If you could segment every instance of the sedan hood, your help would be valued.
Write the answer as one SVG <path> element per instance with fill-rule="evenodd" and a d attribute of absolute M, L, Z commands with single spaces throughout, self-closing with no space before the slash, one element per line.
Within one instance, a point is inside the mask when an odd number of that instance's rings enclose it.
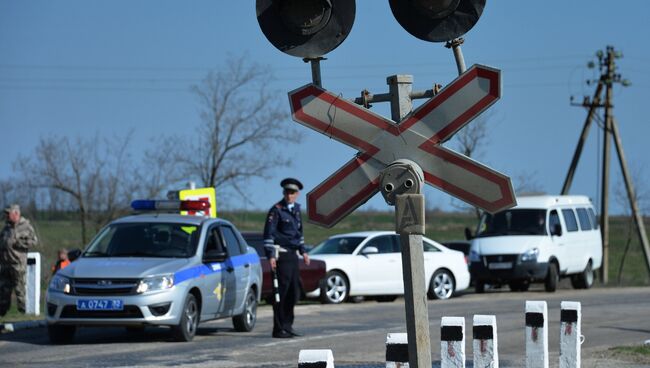
<path fill-rule="evenodd" d="M 74 278 L 138 278 L 169 273 L 173 273 L 181 269 L 189 263 L 189 259 L 149 258 L 80 258 L 72 263 L 67 267 L 58 272 L 64 276 Z"/>
<path fill-rule="evenodd" d="M 543 236 L 501 236 L 477 238 L 473 239 L 471 249 L 477 252 L 481 255 L 519 254 L 523 253 L 532 248 L 538 247 L 543 239 Z"/>

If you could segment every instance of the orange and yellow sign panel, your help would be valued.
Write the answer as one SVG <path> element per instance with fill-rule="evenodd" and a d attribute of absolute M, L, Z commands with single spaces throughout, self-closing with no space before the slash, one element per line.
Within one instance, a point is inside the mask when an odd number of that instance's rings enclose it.
<path fill-rule="evenodd" d="M 181 211 L 181 215 L 185 215 L 208 216 L 213 218 L 217 218 L 216 194 L 215 190 L 212 186 L 211 188 L 203 188 L 191 189 L 183 190 L 179 191 L 179 200 L 197 200 L 208 201 L 210 205 L 209 213 L 204 213 L 204 211 Z"/>

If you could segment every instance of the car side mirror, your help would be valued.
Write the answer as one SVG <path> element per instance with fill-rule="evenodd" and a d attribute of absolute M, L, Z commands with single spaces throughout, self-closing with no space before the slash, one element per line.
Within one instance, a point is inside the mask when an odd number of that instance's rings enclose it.
<path fill-rule="evenodd" d="M 225 261 L 227 257 L 227 253 L 223 251 L 217 250 L 208 250 L 203 256 L 203 262 L 206 263 L 218 263 L 223 262 Z"/>
<path fill-rule="evenodd" d="M 558 236 L 562 236 L 562 229 L 560 224 L 555 224 L 552 230 L 552 231 L 551 235 Z"/>
<path fill-rule="evenodd" d="M 378 248 L 373 246 L 370 246 L 363 248 L 361 252 L 362 255 L 366 256 L 370 254 L 378 254 L 379 252 Z"/>
<path fill-rule="evenodd" d="M 471 231 L 468 227 L 465 227 L 464 232 L 465 232 L 465 236 L 466 240 L 470 240 L 474 237 Z"/>

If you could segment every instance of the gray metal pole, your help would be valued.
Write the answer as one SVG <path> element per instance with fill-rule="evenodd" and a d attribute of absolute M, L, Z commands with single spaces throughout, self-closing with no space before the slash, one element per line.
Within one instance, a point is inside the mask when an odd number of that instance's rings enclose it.
<path fill-rule="evenodd" d="M 611 114 L 613 86 L 612 86 L 614 74 L 614 50 L 608 47 L 607 56 L 607 76 L 605 82 L 607 86 L 606 90 L 605 109 L 605 128 L 603 142 L 603 159 L 601 205 L 601 228 L 602 236 L 603 258 L 601 273 L 601 279 L 603 284 L 607 284 L 609 279 L 608 275 L 609 259 L 609 220 L 608 216 L 609 200 L 609 178 L 611 149 L 610 142 L 611 128 L 612 130 Z"/>
<path fill-rule="evenodd" d="M 594 94 L 584 126 L 569 169 L 563 185 L 562 187 L 561 194 L 564 195 L 568 194 L 581 154 L 585 142 L 588 135 L 592 120 L 597 107 L 600 103 L 600 96 L 602 92 L 603 83 L 602 78 L 599 82 L 595 93 Z"/>
<path fill-rule="evenodd" d="M 453 51 L 456 62 L 459 75 L 466 71 L 466 67 L 461 47 L 459 46 L 464 43 L 464 39 L 461 37 L 447 42 L 444 47 L 451 48 Z"/>
<path fill-rule="evenodd" d="M 425 279 L 422 236 L 424 232 L 424 195 L 405 195 L 400 197 L 409 197 L 408 200 L 397 199 L 395 206 L 397 232 L 399 233 L 402 253 L 405 305 L 409 359 L 409 368 L 431 368 L 431 350 Z M 411 75 L 395 75 L 387 78 L 391 99 L 391 116 L 394 121 L 398 122 L 412 111 L 412 102 L 410 97 L 413 79 Z M 412 221 L 401 221 L 404 216 L 410 217 Z M 412 225 L 421 225 L 418 230 L 413 231 Z M 418 188 L 422 188 L 423 183 L 417 183 Z"/>
<path fill-rule="evenodd" d="M 617 123 L 612 116 L 612 131 L 613 137 L 625 183 L 628 196 L 639 238 L 645 258 L 647 268 L 650 273 L 650 249 L 643 219 L 643 217 L 639 210 L 632 181 L 624 154 L 622 143 L 618 129 Z"/>
<path fill-rule="evenodd" d="M 321 74 L 320 61 L 325 59 L 321 57 L 317 57 L 319 58 L 307 58 L 302 60 L 305 62 L 309 62 L 311 67 L 312 77 L 312 83 L 318 86 L 318 87 L 322 87 L 322 81 Z"/>

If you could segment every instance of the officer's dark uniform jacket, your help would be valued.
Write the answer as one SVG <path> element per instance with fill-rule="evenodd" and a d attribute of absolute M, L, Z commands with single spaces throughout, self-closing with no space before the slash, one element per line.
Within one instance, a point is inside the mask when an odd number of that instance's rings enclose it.
<path fill-rule="evenodd" d="M 284 199 L 272 206 L 268 213 L 263 234 L 265 251 L 267 258 L 275 258 L 275 250 L 274 245 L 278 245 L 285 250 L 292 252 L 298 251 L 301 254 L 305 253 L 302 221 L 301 220 L 300 205 L 295 202 L 291 211 Z"/>

